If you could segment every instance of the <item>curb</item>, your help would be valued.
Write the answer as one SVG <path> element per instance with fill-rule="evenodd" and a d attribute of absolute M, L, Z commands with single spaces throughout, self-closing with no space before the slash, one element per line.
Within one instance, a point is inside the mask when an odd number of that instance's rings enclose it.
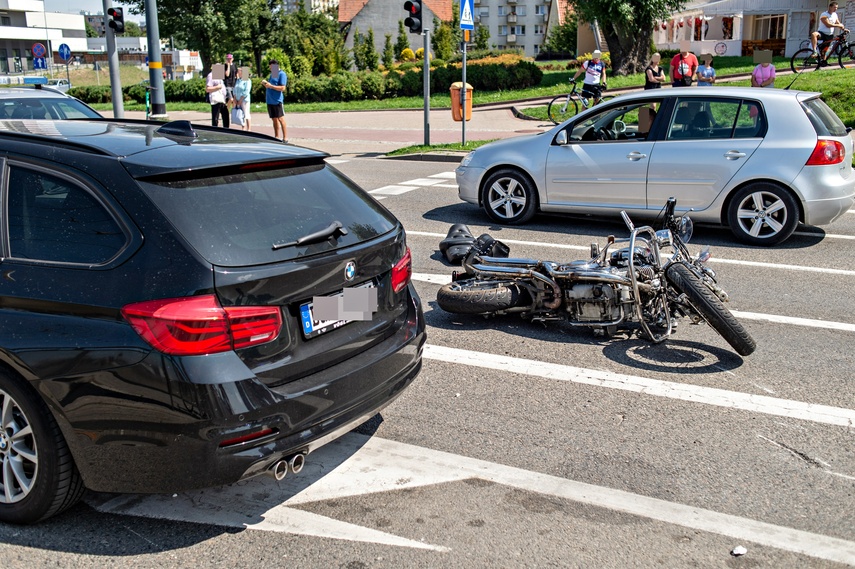
<path fill-rule="evenodd" d="M 382 156 L 381 158 L 385 160 L 398 160 L 421 161 L 441 162 L 452 163 L 458 163 L 469 153 L 464 151 L 457 152 L 441 151 L 433 152 L 410 154 L 397 155 L 393 156 Z"/>

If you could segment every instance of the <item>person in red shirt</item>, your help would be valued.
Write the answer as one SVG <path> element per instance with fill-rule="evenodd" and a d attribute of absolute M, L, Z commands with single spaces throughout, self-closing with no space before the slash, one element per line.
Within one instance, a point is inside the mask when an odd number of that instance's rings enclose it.
<path fill-rule="evenodd" d="M 684 50 L 673 57 L 670 64 L 670 74 L 673 87 L 682 87 L 691 85 L 699 65 L 698 60 L 695 55 L 687 50 Z"/>

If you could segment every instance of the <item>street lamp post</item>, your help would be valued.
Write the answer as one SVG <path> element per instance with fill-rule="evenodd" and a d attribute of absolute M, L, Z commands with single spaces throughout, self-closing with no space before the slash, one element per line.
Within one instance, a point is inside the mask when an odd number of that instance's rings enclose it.
<path fill-rule="evenodd" d="M 47 24 L 46 11 L 46 7 L 43 1 L 43 10 L 44 28 L 46 37 L 47 45 L 47 59 L 48 71 L 51 78 L 52 76 L 53 59 L 52 55 L 53 55 L 49 33 Z"/>

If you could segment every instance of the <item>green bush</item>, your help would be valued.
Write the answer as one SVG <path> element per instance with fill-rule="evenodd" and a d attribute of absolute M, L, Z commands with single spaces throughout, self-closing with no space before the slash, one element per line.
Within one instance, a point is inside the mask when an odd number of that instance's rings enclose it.
<path fill-rule="evenodd" d="M 341 72 L 334 74 L 331 78 L 331 85 L 333 93 L 337 93 L 337 100 L 346 101 L 356 100 L 363 98 L 363 94 L 360 82 L 358 78 L 355 74 L 347 72 Z"/>
<path fill-rule="evenodd" d="M 302 55 L 295 56 L 291 64 L 293 72 L 295 77 L 311 77 L 313 64 L 308 58 Z"/>
<path fill-rule="evenodd" d="M 361 82 L 361 86 L 364 98 L 369 99 L 382 99 L 386 90 L 386 83 L 383 74 L 379 72 L 364 72 L 359 75 Z"/>
<path fill-rule="evenodd" d="M 409 70 L 401 76 L 401 96 L 418 96 L 423 95 L 424 90 L 423 81 L 423 74 L 421 70 Z"/>
<path fill-rule="evenodd" d="M 112 102 L 111 85 L 96 85 L 94 86 L 87 86 L 73 87 L 68 90 L 68 94 L 77 98 L 89 104 L 106 103 Z"/>
<path fill-rule="evenodd" d="M 400 72 L 395 71 L 390 71 L 385 78 L 385 93 L 387 98 L 401 96 L 403 95 L 403 86 Z"/>
<path fill-rule="evenodd" d="M 419 69 L 423 67 L 423 62 L 406 61 L 398 65 L 397 69 L 402 72 L 405 72 L 414 69 Z"/>

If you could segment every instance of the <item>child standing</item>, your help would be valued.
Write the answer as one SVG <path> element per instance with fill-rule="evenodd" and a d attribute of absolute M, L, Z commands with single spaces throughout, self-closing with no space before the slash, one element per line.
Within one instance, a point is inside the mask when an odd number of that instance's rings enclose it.
<path fill-rule="evenodd" d="M 703 54 L 702 57 L 703 64 L 698 67 L 697 72 L 698 86 L 712 86 L 715 81 L 716 73 L 712 65 L 712 58 L 711 54 Z"/>

